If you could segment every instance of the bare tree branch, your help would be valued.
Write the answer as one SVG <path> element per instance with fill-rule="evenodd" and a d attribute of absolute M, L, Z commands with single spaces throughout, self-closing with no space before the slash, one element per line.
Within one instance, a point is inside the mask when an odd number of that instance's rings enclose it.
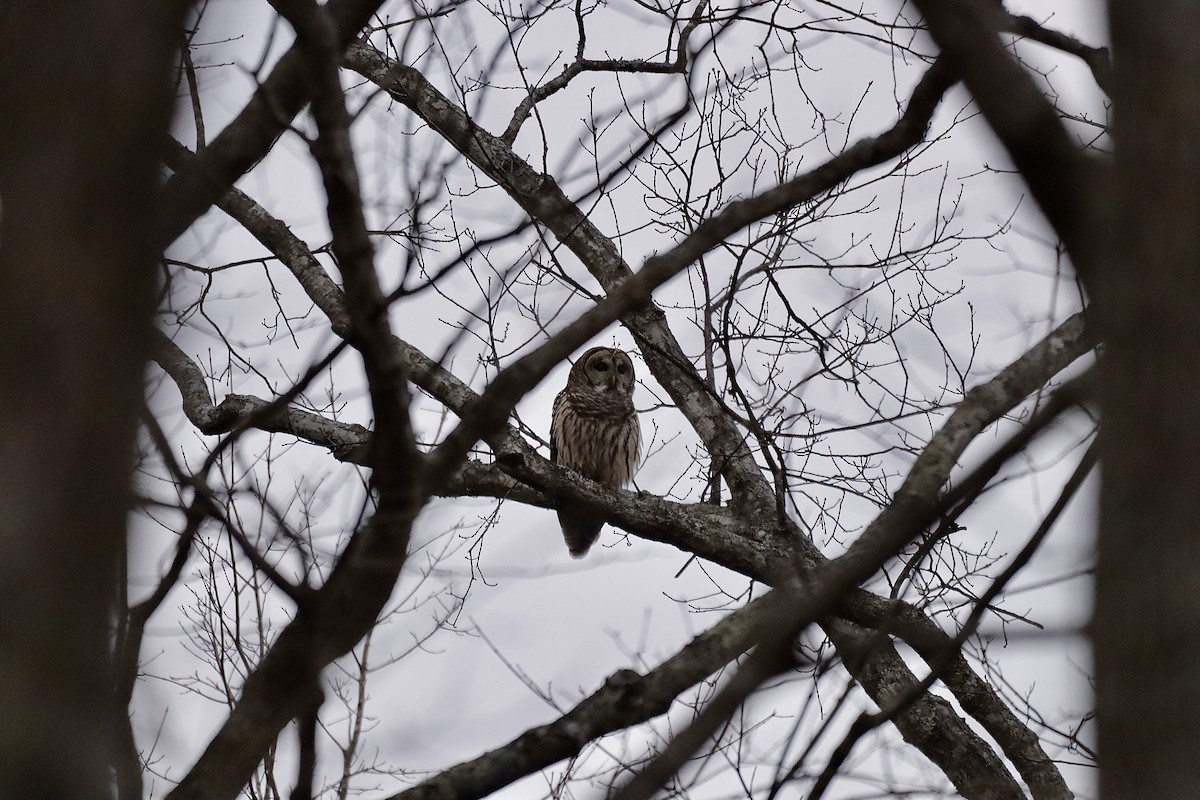
<path fill-rule="evenodd" d="M 578 754 L 588 743 L 603 736 L 665 714 L 677 696 L 738 657 L 780 617 L 790 600 L 786 589 L 765 595 L 728 615 L 660 665 L 644 675 L 624 668 L 609 676 L 601 688 L 551 723 L 528 730 L 507 744 L 470 761 L 459 764 L 410 789 L 393 796 L 390 800 L 478 800 L 537 770 Z"/>
<path fill-rule="evenodd" d="M 293 119 L 311 99 L 313 87 L 309 82 L 307 59 L 298 43 L 288 51 L 239 115 L 214 138 L 192 164 L 169 180 L 165 188 L 161 243 L 164 247 L 174 241 L 244 174 L 262 159 Z M 366 25 L 383 0 L 331 0 L 327 8 L 328 15 L 336 25 L 336 37 L 343 47 L 350 43 Z"/>
<path fill-rule="evenodd" d="M 1028 184 L 1041 209 L 1060 236 L 1076 267 L 1085 275 L 1092 271 L 1099 256 L 1093 231 L 1096 220 L 1103 219 L 1103 164 L 1088 159 L 1066 130 L 1055 111 L 1028 74 L 1001 43 L 997 33 L 1005 27 L 1007 14 L 991 0 L 954 0 L 950 2 L 914 1 L 951 68 L 960 76 Z"/>

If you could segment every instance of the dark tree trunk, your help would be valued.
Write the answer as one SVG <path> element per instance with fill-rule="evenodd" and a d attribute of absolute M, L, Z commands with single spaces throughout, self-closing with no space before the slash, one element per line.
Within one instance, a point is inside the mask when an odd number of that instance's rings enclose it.
<path fill-rule="evenodd" d="M 1151 8 L 1128 0 L 1110 2 L 1117 75 L 1116 168 L 1113 189 L 1117 237 L 1111 244 L 1097 302 L 1105 334 L 1103 487 L 1095 631 L 1102 798 L 1200 798 L 1200 773 L 1195 763 L 1200 730 L 1200 419 L 1194 408 L 1200 398 L 1200 50 L 1194 37 L 1200 28 L 1200 7 L 1189 0 L 1170 0 Z"/>
<path fill-rule="evenodd" d="M 153 204 L 160 150 L 169 117 L 171 57 L 179 38 L 184 4 L 115 0 L 52 0 L 0 4 L 0 797 L 100 799 L 112 795 L 106 742 L 113 740 L 106 663 L 118 564 L 123 548 L 137 416 L 142 402 L 142 370 L 150 331 L 154 281 Z"/>

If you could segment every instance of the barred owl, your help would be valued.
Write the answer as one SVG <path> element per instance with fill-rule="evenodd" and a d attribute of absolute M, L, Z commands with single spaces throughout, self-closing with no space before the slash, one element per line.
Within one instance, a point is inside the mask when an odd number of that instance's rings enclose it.
<path fill-rule="evenodd" d="M 620 350 L 604 347 L 596 347 L 587 351 L 572 367 L 565 388 L 555 397 L 551 427 L 551 460 L 609 487 L 620 488 L 629 483 L 639 459 L 641 439 L 640 429 L 632 401 L 634 370 L 629 356 Z M 604 521 L 575 508 L 563 507 L 558 510 L 558 517 L 568 549 L 573 557 L 582 558 L 599 536 Z"/>

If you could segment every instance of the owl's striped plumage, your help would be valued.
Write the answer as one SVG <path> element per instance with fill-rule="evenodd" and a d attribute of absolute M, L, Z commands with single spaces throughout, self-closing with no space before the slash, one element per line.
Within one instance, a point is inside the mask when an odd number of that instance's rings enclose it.
<path fill-rule="evenodd" d="M 572 367 L 565 388 L 555 397 L 551 427 L 551 460 L 611 488 L 621 488 L 630 482 L 639 459 L 641 441 L 640 428 L 632 401 L 634 374 L 632 361 L 624 351 L 605 347 L 596 347 L 587 351 Z M 565 540 L 572 557 L 582 558 L 599 536 L 603 520 L 575 508 L 559 507 L 558 516 Z"/>

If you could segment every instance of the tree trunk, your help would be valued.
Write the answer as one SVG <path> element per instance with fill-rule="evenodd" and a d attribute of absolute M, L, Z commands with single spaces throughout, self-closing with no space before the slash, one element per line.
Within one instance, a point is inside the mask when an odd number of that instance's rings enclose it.
<path fill-rule="evenodd" d="M 1116 240 L 1112 240 L 1096 303 L 1104 328 L 1104 453 L 1095 631 L 1102 798 L 1200 797 L 1200 775 L 1195 762 L 1200 733 L 1200 436 L 1200 416 L 1194 410 L 1200 394 L 1200 52 L 1194 37 L 1200 26 L 1200 7 L 1189 0 L 1170 0 L 1151 9 L 1129 0 L 1110 2 L 1117 74 L 1116 167 L 1113 188 Z"/>
<path fill-rule="evenodd" d="M 183 4 L 116 0 L 56 0 L 0 6 L 0 471 L 0 797 L 104 798 L 112 795 L 107 743 L 113 739 L 107 656 L 118 562 L 122 552 L 130 493 L 135 424 L 142 402 L 142 373 L 152 320 L 155 253 L 151 237 L 158 158 L 169 118 L 171 57 L 180 34 Z"/>

